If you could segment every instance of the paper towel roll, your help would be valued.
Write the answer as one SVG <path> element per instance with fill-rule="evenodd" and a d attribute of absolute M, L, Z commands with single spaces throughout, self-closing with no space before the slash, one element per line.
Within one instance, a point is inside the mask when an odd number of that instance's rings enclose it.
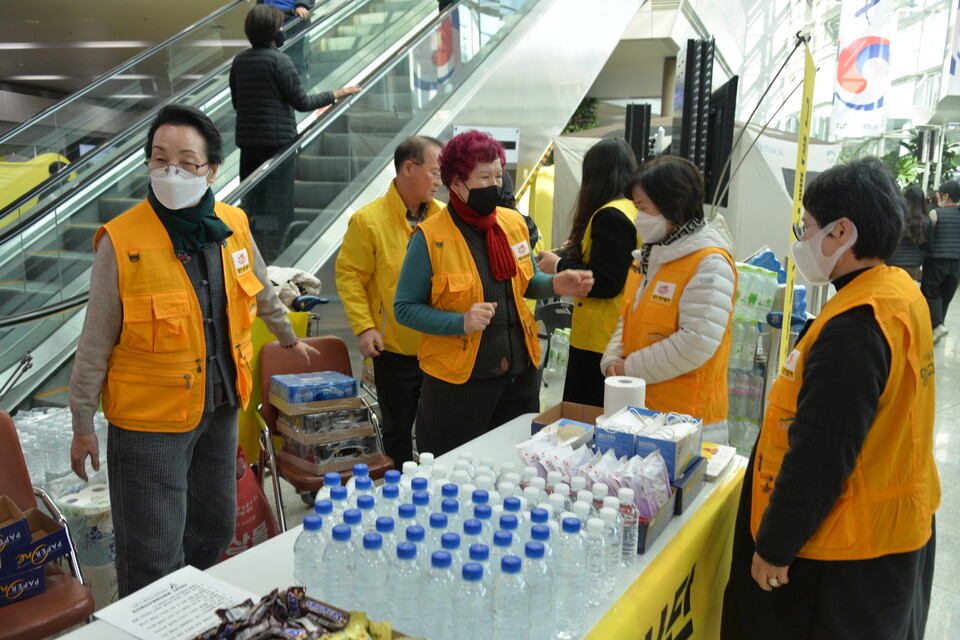
<path fill-rule="evenodd" d="M 645 408 L 645 381 L 641 378 L 622 376 L 612 376 L 605 379 L 604 400 L 604 415 L 609 416 L 623 408 L 628 406 Z"/>
<path fill-rule="evenodd" d="M 62 495 L 55 500 L 66 520 L 77 549 L 78 562 L 84 566 L 96 566 L 114 563 L 115 557 L 114 536 L 108 489 L 106 484 L 91 484 L 76 492 Z"/>

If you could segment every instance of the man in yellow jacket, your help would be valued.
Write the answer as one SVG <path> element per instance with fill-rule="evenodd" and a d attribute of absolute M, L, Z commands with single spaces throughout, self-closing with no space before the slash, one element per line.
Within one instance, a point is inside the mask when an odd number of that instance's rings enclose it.
<path fill-rule="evenodd" d="M 396 323 L 393 306 L 395 288 L 410 236 L 417 224 L 440 211 L 444 205 L 433 198 L 441 182 L 438 158 L 443 143 L 430 137 L 416 136 L 403 141 L 395 150 L 394 163 L 397 175 L 386 194 L 358 211 L 351 217 L 336 263 L 336 283 L 347 317 L 358 340 L 358 348 L 363 356 L 372 358 L 378 399 L 383 419 L 383 437 L 385 452 L 398 468 L 412 457 L 412 429 L 420 397 L 422 374 L 417 357 L 420 333 Z"/>

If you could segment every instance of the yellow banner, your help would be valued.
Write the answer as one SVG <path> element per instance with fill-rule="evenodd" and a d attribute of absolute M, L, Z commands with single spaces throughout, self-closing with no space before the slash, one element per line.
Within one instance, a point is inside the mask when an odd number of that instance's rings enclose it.
<path fill-rule="evenodd" d="M 745 469 L 739 468 L 723 480 L 657 557 L 589 633 L 586 640 L 712 640 L 719 637 L 723 595 L 730 569 L 734 524 Z"/>
<path fill-rule="evenodd" d="M 812 113 L 812 104 L 816 69 L 808 46 L 804 45 L 805 57 L 801 113 L 799 130 L 795 182 L 793 196 L 793 208 L 790 231 L 790 244 L 794 241 L 793 232 L 794 225 L 801 224 L 803 211 L 802 200 L 806 183 L 806 172 Z M 793 259 L 788 254 L 786 270 L 787 273 L 783 312 L 783 324 L 780 338 L 779 363 L 786 361 L 789 346 L 790 330 L 792 319 L 793 297 L 796 269 Z"/>

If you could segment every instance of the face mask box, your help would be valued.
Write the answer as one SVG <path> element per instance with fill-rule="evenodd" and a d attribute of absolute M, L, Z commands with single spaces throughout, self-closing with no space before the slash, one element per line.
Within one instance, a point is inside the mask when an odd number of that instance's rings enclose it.
<path fill-rule="evenodd" d="M 30 530 L 22 512 L 8 496 L 0 496 L 0 553 L 21 547 L 30 542 Z"/>
<path fill-rule="evenodd" d="M 701 491 L 706 481 L 706 473 L 708 462 L 705 458 L 697 456 L 679 479 L 670 484 L 676 489 L 676 515 L 680 515 L 695 499 Z"/>
<path fill-rule="evenodd" d="M 677 491 L 673 490 L 669 499 L 651 519 L 645 521 L 641 517 L 638 534 L 638 553 L 643 554 L 650 549 L 673 518 L 675 514 L 677 495 Z"/>
<path fill-rule="evenodd" d="M 632 433 L 620 430 L 606 428 L 602 422 L 597 426 L 595 439 L 597 452 L 604 453 L 610 449 L 614 449 L 614 454 L 619 458 L 625 456 L 629 458 L 637 454 L 636 436 Z M 651 417 L 659 415 L 656 411 L 640 408 L 629 407 L 629 410 L 637 415 Z"/>
<path fill-rule="evenodd" d="M 696 457 L 700 455 L 702 443 L 702 420 L 697 419 L 695 431 L 682 438 L 678 441 L 664 440 L 641 435 L 635 436 L 635 454 L 640 456 L 645 457 L 655 450 L 659 450 L 665 461 L 671 482 L 676 482 Z M 649 412 L 645 409 L 635 409 L 641 412 Z"/>
<path fill-rule="evenodd" d="M 531 436 L 549 425 L 562 420 L 568 420 L 590 428 L 583 435 L 570 445 L 575 448 L 585 445 L 592 446 L 594 441 L 594 427 L 596 420 L 603 412 L 602 407 L 598 407 L 569 402 L 563 402 L 551 408 L 531 420 Z"/>
<path fill-rule="evenodd" d="M 43 566 L 39 566 L 23 571 L 14 573 L 7 576 L 0 576 L 0 607 L 22 601 L 45 592 L 46 588 L 45 579 L 45 570 Z"/>
<path fill-rule="evenodd" d="M 8 548 L 0 553 L 0 575 L 8 575 L 38 567 L 67 554 L 69 550 L 68 533 L 63 526 L 38 509 L 30 509 L 24 515 L 24 519 L 29 528 L 29 537 L 26 545 L 15 548 Z"/>

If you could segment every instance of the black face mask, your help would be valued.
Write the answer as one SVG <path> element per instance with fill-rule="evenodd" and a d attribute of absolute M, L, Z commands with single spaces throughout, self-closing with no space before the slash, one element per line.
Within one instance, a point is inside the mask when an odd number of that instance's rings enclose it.
<path fill-rule="evenodd" d="M 474 211 L 478 214 L 484 216 L 489 215 L 494 212 L 500 201 L 502 196 L 502 188 L 495 185 L 486 187 L 471 189 L 468 188 L 468 197 L 466 204 Z"/>
<path fill-rule="evenodd" d="M 281 48 L 284 44 L 286 40 L 285 33 L 282 29 L 275 34 L 274 41 L 277 47 Z"/>

